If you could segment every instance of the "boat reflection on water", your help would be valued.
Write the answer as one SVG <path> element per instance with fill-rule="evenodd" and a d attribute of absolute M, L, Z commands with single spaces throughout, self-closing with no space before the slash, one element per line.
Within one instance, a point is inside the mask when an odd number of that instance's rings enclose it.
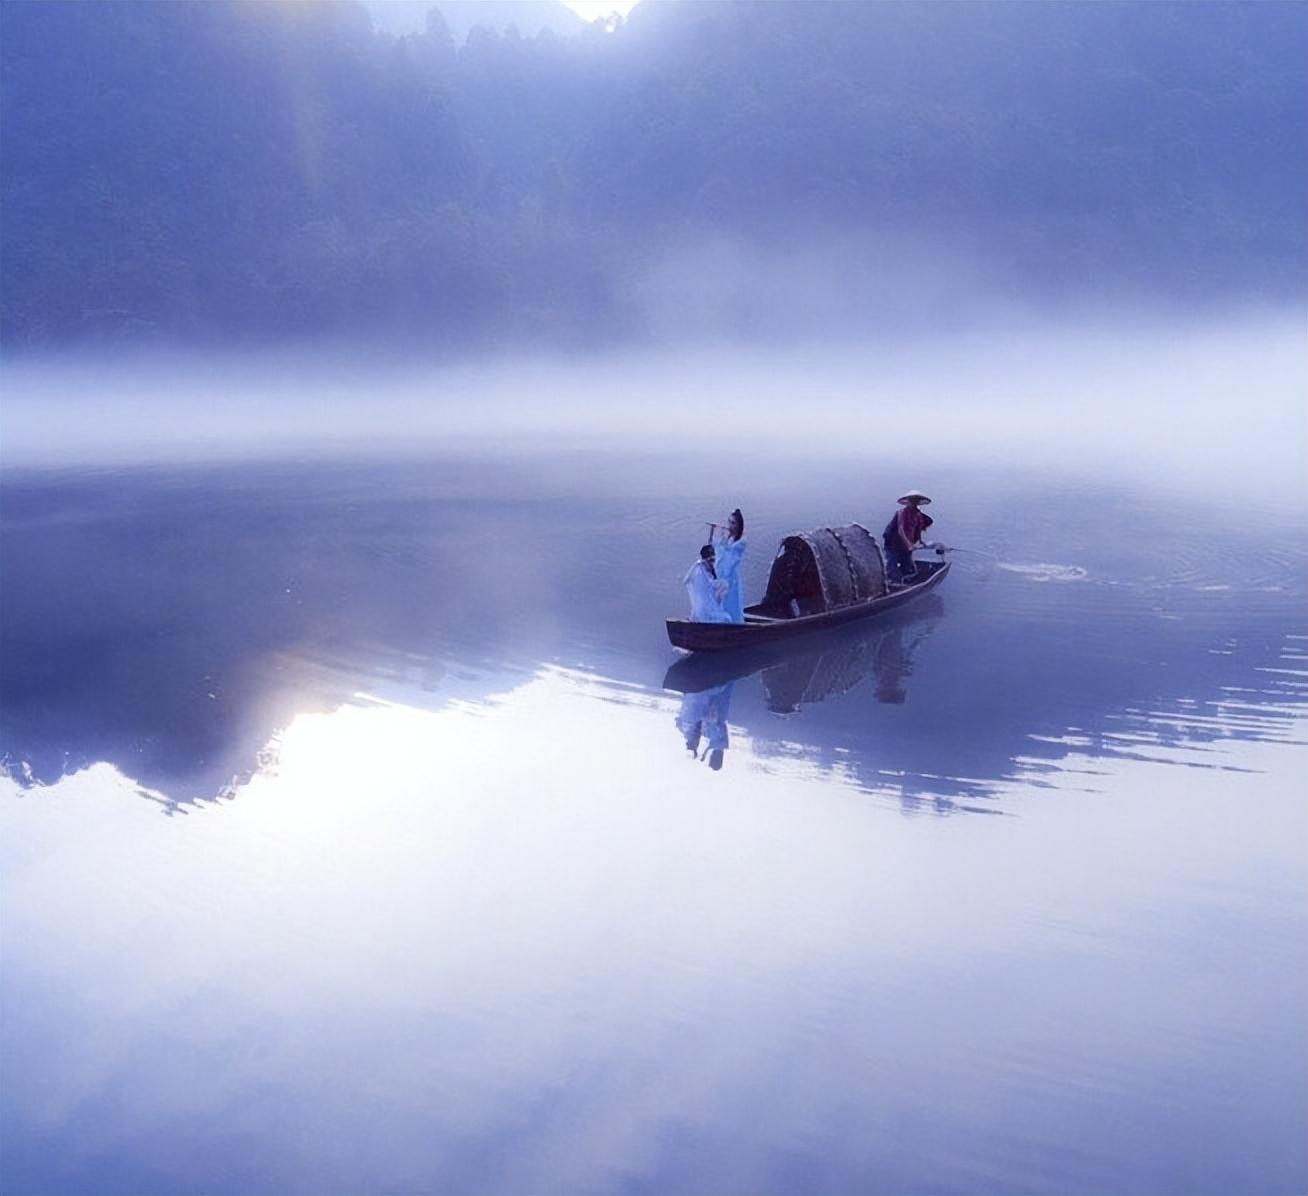
<path fill-rule="evenodd" d="M 870 677 L 874 678 L 876 702 L 902 705 L 907 697 L 905 682 L 912 672 L 912 654 L 938 624 L 942 608 L 940 599 L 936 596 L 934 611 L 924 604 L 911 620 L 899 622 L 849 643 L 799 655 L 764 670 L 762 680 L 767 709 L 776 714 L 793 714 L 803 706 L 849 692 Z"/>
<path fill-rule="evenodd" d="M 866 625 L 813 636 L 797 643 L 773 645 L 747 651 L 692 655 L 679 659 L 665 673 L 663 688 L 685 694 L 697 694 L 761 672 L 769 709 L 784 715 L 834 695 L 847 693 L 872 675 L 876 678 L 876 701 L 901 704 L 907 696 L 903 681 L 911 674 L 912 654 L 938 624 L 943 614 L 943 599 L 938 595 L 927 595 L 909 612 L 893 616 L 869 629 Z"/>
<path fill-rule="evenodd" d="M 664 678 L 664 688 L 684 694 L 676 722 L 687 749 L 695 755 L 704 743 L 703 755 L 714 769 L 721 768 L 723 754 L 729 743 L 727 720 L 735 682 L 761 672 L 764 703 L 770 713 L 783 716 L 797 713 L 804 707 L 846 694 L 872 678 L 876 702 L 897 705 L 905 703 L 914 652 L 938 625 L 943 614 L 943 600 L 933 594 L 922 600 L 912 612 L 889 619 L 873 628 L 847 629 L 811 638 L 799 644 L 774 645 L 750 651 L 688 656 L 671 665 Z"/>

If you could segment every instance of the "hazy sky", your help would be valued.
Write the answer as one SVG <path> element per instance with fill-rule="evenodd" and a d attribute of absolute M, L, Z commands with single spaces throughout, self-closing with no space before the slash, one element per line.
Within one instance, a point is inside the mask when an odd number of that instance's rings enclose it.
<path fill-rule="evenodd" d="M 485 24 L 501 30 L 511 24 L 517 25 L 525 36 L 533 36 L 542 28 L 548 27 L 559 33 L 575 34 L 579 27 L 571 27 L 565 11 L 569 9 L 587 22 L 616 13 L 625 16 L 635 6 L 636 0 L 362 0 L 372 18 L 374 26 L 395 36 L 405 36 L 423 31 L 431 7 L 438 7 L 459 42 L 475 24 Z"/>
<path fill-rule="evenodd" d="M 616 12 L 624 16 L 634 7 L 636 0 L 562 0 L 566 5 L 588 21 Z"/>

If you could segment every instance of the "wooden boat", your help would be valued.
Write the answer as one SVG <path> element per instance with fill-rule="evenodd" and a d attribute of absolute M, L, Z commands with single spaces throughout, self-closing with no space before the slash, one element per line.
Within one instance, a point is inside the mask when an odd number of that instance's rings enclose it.
<path fill-rule="evenodd" d="M 719 652 L 771 644 L 867 619 L 895 610 L 938 587 L 948 573 L 951 563 L 940 555 L 939 559 L 917 561 L 917 573 L 908 585 L 887 584 L 880 548 L 866 528 L 856 524 L 790 536 L 783 540 L 772 566 L 764 601 L 745 608 L 744 624 L 696 622 L 684 619 L 666 620 L 668 638 L 675 647 L 694 652 Z"/>
<path fill-rule="evenodd" d="M 899 645 L 910 651 L 936 627 L 943 615 L 943 601 L 937 592 L 915 601 L 911 607 L 870 621 L 858 621 L 798 638 L 747 646 L 733 651 L 693 652 L 679 655 L 667 669 L 662 684 L 664 689 L 681 693 L 697 693 L 760 673 L 769 681 L 780 675 L 807 676 L 802 684 L 765 685 L 765 689 L 786 689 L 803 693 L 803 706 L 860 682 L 875 673 L 878 684 L 889 687 Z M 849 686 L 816 685 L 812 678 L 820 674 L 849 680 Z M 770 710 L 777 706 L 769 695 L 767 703 Z"/>

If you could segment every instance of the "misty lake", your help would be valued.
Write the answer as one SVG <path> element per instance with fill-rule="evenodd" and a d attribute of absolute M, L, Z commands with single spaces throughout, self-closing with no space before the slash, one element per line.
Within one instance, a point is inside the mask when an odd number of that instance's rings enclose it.
<path fill-rule="evenodd" d="M 1308 1182 L 1308 3 L 1082 3 L 669 0 L 115 0 L 0 3 L 0 1196 L 874 1196 L 1306 1196 Z M 745 513 L 744 601 L 758 602 L 785 537 L 859 522 L 878 537 L 908 490 L 929 493 L 943 583 L 865 621 L 758 651 L 683 654 L 669 644 L 709 527 Z M 859 556 L 880 590 L 876 556 L 858 534 L 823 538 L 836 571 Z"/>
<path fill-rule="evenodd" d="M 1294 1192 L 1305 1185 L 1305 725 L 1308 569 L 1301 516 L 1294 506 L 985 465 L 922 468 L 921 453 L 853 455 L 841 456 L 482 451 L 201 465 L 8 468 L 3 479 L 3 914 L 4 1186 L 9 1191 Z M 878 530 L 907 484 L 930 489 L 939 539 L 965 548 L 938 593 L 888 619 L 817 639 L 739 676 L 687 672 L 663 634 L 707 521 L 739 504 L 748 516 L 747 596 L 759 592 L 778 539 L 789 531 L 857 519 Z M 686 750 L 683 726 L 706 717 L 721 727 L 721 763 Z"/>

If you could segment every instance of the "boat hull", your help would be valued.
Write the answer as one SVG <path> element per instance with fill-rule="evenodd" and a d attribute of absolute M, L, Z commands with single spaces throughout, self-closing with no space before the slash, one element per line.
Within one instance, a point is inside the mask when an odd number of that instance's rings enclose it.
<path fill-rule="evenodd" d="M 780 642 L 871 618 L 901 607 L 938 586 L 949 572 L 950 561 L 919 563 L 919 570 L 931 570 L 923 581 L 896 589 L 885 595 L 817 614 L 762 621 L 749 621 L 750 611 L 746 610 L 747 620 L 744 624 L 703 623 L 669 618 L 666 623 L 668 637 L 673 646 L 692 652 L 717 652 Z"/>

